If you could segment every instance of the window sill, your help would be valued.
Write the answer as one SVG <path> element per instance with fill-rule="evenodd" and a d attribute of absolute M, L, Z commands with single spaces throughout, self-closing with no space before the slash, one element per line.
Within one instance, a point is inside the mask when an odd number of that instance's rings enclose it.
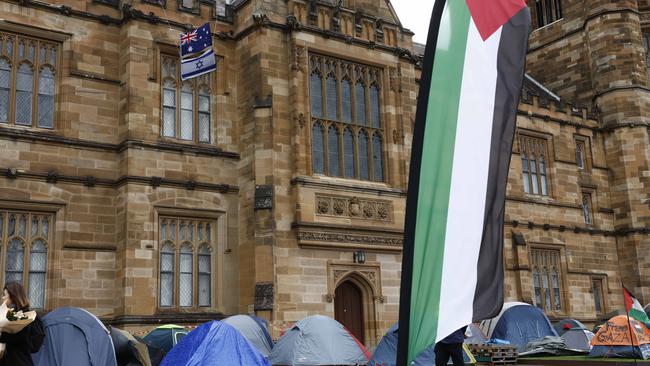
<path fill-rule="evenodd" d="M 551 26 L 556 24 L 557 23 L 558 23 L 565 19 L 564 18 L 560 18 L 552 22 L 539 27 L 535 29 L 531 32 L 531 35 L 540 30 L 547 29 Z"/>
<path fill-rule="evenodd" d="M 401 189 L 392 188 L 388 184 L 379 182 L 365 181 L 317 175 L 312 176 L 296 176 L 291 180 L 291 184 L 300 186 L 324 188 L 343 190 L 351 192 L 359 192 L 369 194 L 374 194 L 401 197 L 406 197 L 406 191 Z"/>

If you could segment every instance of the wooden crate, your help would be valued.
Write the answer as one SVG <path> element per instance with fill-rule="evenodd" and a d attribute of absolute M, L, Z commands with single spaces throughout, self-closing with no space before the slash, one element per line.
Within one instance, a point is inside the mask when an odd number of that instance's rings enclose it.
<path fill-rule="evenodd" d="M 486 363 L 492 365 L 516 365 L 518 354 L 516 346 L 502 345 L 480 345 L 470 344 L 469 347 L 471 351 L 478 363 Z"/>

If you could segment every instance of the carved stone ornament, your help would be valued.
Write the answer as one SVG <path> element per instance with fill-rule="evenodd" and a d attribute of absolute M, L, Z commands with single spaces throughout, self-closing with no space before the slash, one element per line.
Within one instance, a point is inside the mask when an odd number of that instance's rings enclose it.
<path fill-rule="evenodd" d="M 377 210 L 377 215 L 379 219 L 383 220 L 387 220 L 389 217 L 389 210 L 388 206 L 384 204 L 379 204 Z"/>
<path fill-rule="evenodd" d="M 369 199 L 360 199 L 357 197 L 351 197 L 323 195 L 317 194 L 316 196 L 317 208 L 316 215 L 327 215 L 341 217 L 348 217 L 368 220 L 385 221 L 392 221 L 392 201 Z"/>
<path fill-rule="evenodd" d="M 293 42 L 293 52 L 294 58 L 292 66 L 292 70 L 295 71 L 300 72 L 304 72 L 305 54 L 305 47 L 298 44 L 294 41 Z"/>
<path fill-rule="evenodd" d="M 343 216 L 345 213 L 346 205 L 346 201 L 342 199 L 334 199 L 333 210 L 335 215 L 338 216 Z"/>
<path fill-rule="evenodd" d="M 360 215 L 361 209 L 360 203 L 358 199 L 359 198 L 352 198 L 350 201 L 349 206 L 349 210 L 350 216 L 351 216 L 355 217 Z"/>
<path fill-rule="evenodd" d="M 300 241 L 321 242 L 327 246 L 333 246 L 334 243 L 356 244 L 363 245 L 382 246 L 389 247 L 401 247 L 403 243 L 403 238 L 400 236 L 376 235 L 364 234 L 355 234 L 315 231 L 301 231 L 297 234 Z"/>
<path fill-rule="evenodd" d="M 304 127 L 306 123 L 306 121 L 304 113 L 300 113 L 295 117 L 294 118 L 296 126 L 300 128 L 302 130 Z"/>
<path fill-rule="evenodd" d="M 319 198 L 317 202 L 317 209 L 319 214 L 328 214 L 330 211 L 330 200 L 325 198 Z"/>
<path fill-rule="evenodd" d="M 366 202 L 363 206 L 363 214 L 365 218 L 369 219 L 374 217 L 375 215 L 375 204 L 370 202 Z"/>

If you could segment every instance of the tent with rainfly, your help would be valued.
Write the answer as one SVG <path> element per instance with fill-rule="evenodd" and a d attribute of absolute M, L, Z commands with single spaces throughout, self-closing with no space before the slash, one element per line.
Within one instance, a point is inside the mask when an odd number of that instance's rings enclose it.
<path fill-rule="evenodd" d="M 108 330 L 94 315 L 83 309 L 71 307 L 57 308 L 43 317 L 43 324 L 45 332 L 44 342 L 40 349 L 37 353 L 32 354 L 32 358 L 35 365 L 44 366 L 66 366 L 70 365 L 81 366 L 117 366 L 114 347 Z"/>
<path fill-rule="evenodd" d="M 513 345 L 518 347 L 519 352 L 522 352 L 527 344 L 531 341 L 540 339 L 546 336 L 558 336 L 548 319 L 540 309 L 529 304 L 520 302 L 506 302 L 500 313 L 495 317 L 481 322 L 481 328 L 490 339 L 495 338 L 508 341 Z"/>
<path fill-rule="evenodd" d="M 274 365 L 297 366 L 324 365 L 366 365 L 369 361 L 370 355 L 366 348 L 341 324 L 335 320 L 326 316 L 314 315 L 305 318 L 299 321 L 284 334 L 276 344 L 269 357 L 269 361 Z"/>
<path fill-rule="evenodd" d="M 161 349 L 166 353 L 170 351 L 182 338 L 188 334 L 188 332 L 184 327 L 172 324 L 167 324 L 155 328 L 144 337 L 144 341 L 148 344 L 157 348 Z"/>
<path fill-rule="evenodd" d="M 371 358 L 367 366 L 396 366 L 398 330 L 398 323 L 395 323 L 382 338 Z M 430 366 L 435 364 L 435 355 L 434 346 L 432 345 L 426 349 L 416 357 L 411 366 Z M 465 364 L 475 364 L 476 361 L 466 345 L 463 348 L 463 353 Z"/>
<path fill-rule="evenodd" d="M 236 329 L 261 352 L 264 357 L 268 357 L 273 348 L 274 344 L 268 330 L 264 325 L 264 323 L 248 315 L 234 315 L 222 320 Z"/>
<path fill-rule="evenodd" d="M 164 358 L 160 366 L 220 366 L 224 365 L 233 366 L 271 366 L 260 352 L 233 327 L 223 322 L 217 321 L 211 321 L 198 327 L 185 336 Z"/>
<path fill-rule="evenodd" d="M 594 335 L 591 331 L 586 328 L 580 321 L 573 319 L 563 319 L 555 324 L 554 328 L 560 337 L 564 339 L 566 346 L 570 349 L 585 351 L 590 351 L 591 347 L 590 342 Z"/>
<path fill-rule="evenodd" d="M 592 348 L 589 357 L 624 358 L 641 358 L 646 359 L 650 358 L 650 332 L 646 326 L 642 323 L 633 318 L 629 318 L 628 324 L 628 317 L 624 315 L 618 315 L 608 320 L 598 331 L 591 341 Z"/>
<path fill-rule="evenodd" d="M 110 334 L 114 347 L 118 366 L 153 366 L 150 358 L 148 349 L 146 344 L 141 342 L 128 332 L 114 327 L 110 327 Z"/>

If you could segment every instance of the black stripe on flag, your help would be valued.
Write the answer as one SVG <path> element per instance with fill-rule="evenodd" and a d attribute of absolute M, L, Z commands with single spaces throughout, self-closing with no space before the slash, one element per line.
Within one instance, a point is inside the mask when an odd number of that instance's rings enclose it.
<path fill-rule="evenodd" d="M 503 283 L 504 279 L 503 258 L 503 233 L 506 187 L 516 123 L 517 110 L 523 79 L 526 53 L 530 28 L 530 15 L 528 7 L 525 7 L 503 25 L 497 58 L 497 80 L 489 165 L 489 173 L 487 187 L 484 226 L 477 268 L 477 281 L 473 306 L 473 322 L 497 316 L 503 305 Z"/>

